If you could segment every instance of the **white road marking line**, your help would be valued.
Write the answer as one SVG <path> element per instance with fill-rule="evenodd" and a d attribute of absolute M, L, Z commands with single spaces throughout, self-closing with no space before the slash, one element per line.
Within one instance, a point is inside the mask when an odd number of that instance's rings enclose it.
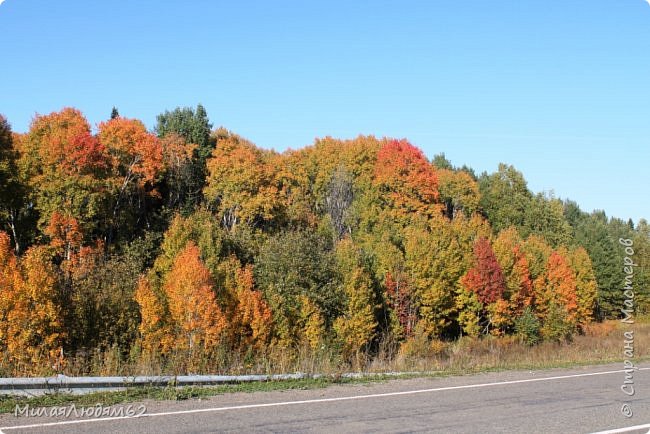
<path fill-rule="evenodd" d="M 291 401 L 219 407 L 152 413 L 148 413 L 138 416 L 131 416 L 88 419 L 82 419 L 15 426 L 0 427 L 0 432 L 8 430 L 24 429 L 57 426 L 131 419 L 213 412 L 247 409 L 285 406 L 294 405 L 355 400 L 408 395 L 454 390 L 489 387 L 514 384 L 518 384 L 593 376 L 606 375 L 625 372 L 625 370 L 615 370 L 598 372 L 528 379 L 454 386 L 404 391 L 330 398 L 323 398 L 307 400 Z M 650 368 L 639 368 L 636 370 L 650 370 Z"/>
<path fill-rule="evenodd" d="M 649 432 L 650 434 L 650 422 L 649 424 L 639 425 L 622 428 L 615 429 L 590 433 L 593 434 L 613 434 L 624 433 L 641 429 L 648 428 L 649 428 L 648 434 Z"/>

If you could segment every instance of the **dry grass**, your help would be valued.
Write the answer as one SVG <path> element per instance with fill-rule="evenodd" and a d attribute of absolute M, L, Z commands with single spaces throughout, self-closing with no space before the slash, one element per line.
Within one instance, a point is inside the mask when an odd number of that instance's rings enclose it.
<path fill-rule="evenodd" d="M 465 337 L 452 342 L 425 342 L 412 344 L 414 348 L 404 347 L 397 357 L 391 358 L 379 356 L 368 364 L 368 371 L 418 371 L 473 372 L 487 370 L 516 369 L 534 369 L 614 362 L 623 360 L 624 331 L 634 330 L 635 360 L 650 359 L 650 321 L 645 320 L 629 326 L 616 321 L 608 321 L 587 327 L 584 334 L 574 337 L 572 342 L 558 343 L 546 342 L 533 346 L 522 344 L 513 337 L 489 337 L 478 339 Z"/>
<path fill-rule="evenodd" d="M 558 343 L 546 342 L 533 346 L 526 345 L 513 336 L 473 338 L 465 337 L 449 342 L 414 337 L 405 343 L 383 342 L 377 354 L 371 355 L 360 354 L 351 361 L 345 361 L 336 350 L 325 346 L 316 350 L 306 347 L 290 350 L 275 348 L 262 355 L 240 354 L 219 350 L 209 356 L 198 355 L 189 359 L 185 353 L 174 354 L 164 359 L 148 356 L 135 350 L 126 358 L 116 350 L 80 355 L 68 360 L 63 373 L 69 376 L 143 375 L 222 374 L 261 374 L 302 372 L 307 373 L 338 374 L 344 372 L 420 372 L 463 373 L 492 370 L 515 369 L 534 369 L 614 362 L 623 360 L 623 332 L 632 329 L 635 333 L 635 360 L 650 359 L 650 317 L 631 326 L 614 321 L 592 324 L 585 328 L 583 334 L 575 337 L 571 342 Z"/>

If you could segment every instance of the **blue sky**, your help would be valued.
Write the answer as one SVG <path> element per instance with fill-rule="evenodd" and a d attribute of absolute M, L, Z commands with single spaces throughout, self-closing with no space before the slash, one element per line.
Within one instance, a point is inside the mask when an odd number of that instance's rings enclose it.
<path fill-rule="evenodd" d="M 642 0 L 416 1 L 329 1 L 325 2 L 283 1 L 55 1 L 7 0 L 0 4 L 1 63 L 0 70 L 0 112 L 6 115 L 16 131 L 25 132 L 34 113 L 48 113 L 68 105 L 80 108 L 93 125 L 107 118 L 115 105 L 123 116 L 140 118 L 151 128 L 158 112 L 202 102 L 215 126 L 222 125 L 269 149 L 301 148 L 326 135 L 344 138 L 364 134 L 407 138 L 430 157 L 443 151 L 453 163 L 491 172 L 503 161 L 523 171 L 533 191 L 553 190 L 558 197 L 575 199 L 584 210 L 601 209 L 621 218 L 650 218 L 650 5 Z"/>

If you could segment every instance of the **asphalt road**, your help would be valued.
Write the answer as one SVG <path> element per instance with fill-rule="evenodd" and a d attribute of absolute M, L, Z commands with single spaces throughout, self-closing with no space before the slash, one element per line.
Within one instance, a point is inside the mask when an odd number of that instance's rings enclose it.
<path fill-rule="evenodd" d="M 362 385 L 342 385 L 316 390 L 227 394 L 207 399 L 176 402 L 143 402 L 147 410 L 144 416 L 136 418 L 75 420 L 62 418 L 0 416 L 0 433 L 194 433 L 227 432 L 384 432 L 505 433 L 586 433 L 610 430 L 614 432 L 645 433 L 650 430 L 650 364 L 641 364 L 633 374 L 634 395 L 628 397 L 620 390 L 625 378 L 622 363 L 581 368 L 538 371 L 515 371 L 444 378 L 427 378 L 398 380 Z M 627 402 L 632 413 L 629 418 L 622 415 L 621 408 Z"/>

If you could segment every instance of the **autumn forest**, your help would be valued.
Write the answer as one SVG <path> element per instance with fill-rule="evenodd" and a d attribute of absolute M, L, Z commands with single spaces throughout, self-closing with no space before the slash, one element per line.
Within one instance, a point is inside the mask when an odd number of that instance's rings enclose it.
<path fill-rule="evenodd" d="M 471 167 L 454 165 L 441 153 L 429 159 L 408 140 L 362 136 L 349 140 L 324 137 L 301 149 L 279 153 L 261 148 L 226 128 L 214 128 L 203 106 L 161 112 L 152 132 L 141 121 L 121 116 L 117 109 L 95 127 L 74 107 L 34 118 L 27 133 L 13 133 L 9 121 L 0 115 L 0 376 L 50 375 L 78 365 L 91 374 L 95 364 L 111 359 L 115 366 L 156 366 L 159 372 L 227 372 L 254 366 L 256 361 L 298 358 L 320 353 L 344 367 L 361 368 L 380 352 L 402 354 L 462 338 L 507 340 L 533 347 L 543 342 L 569 343 L 592 323 L 620 317 L 623 304 L 621 238 L 632 240 L 637 263 L 635 309 L 641 315 L 650 309 L 648 295 L 640 289 L 650 287 L 650 224 L 608 217 L 604 211 L 585 212 L 574 202 L 530 191 L 522 172 L 502 163 L 496 172 L 477 174 Z"/>

